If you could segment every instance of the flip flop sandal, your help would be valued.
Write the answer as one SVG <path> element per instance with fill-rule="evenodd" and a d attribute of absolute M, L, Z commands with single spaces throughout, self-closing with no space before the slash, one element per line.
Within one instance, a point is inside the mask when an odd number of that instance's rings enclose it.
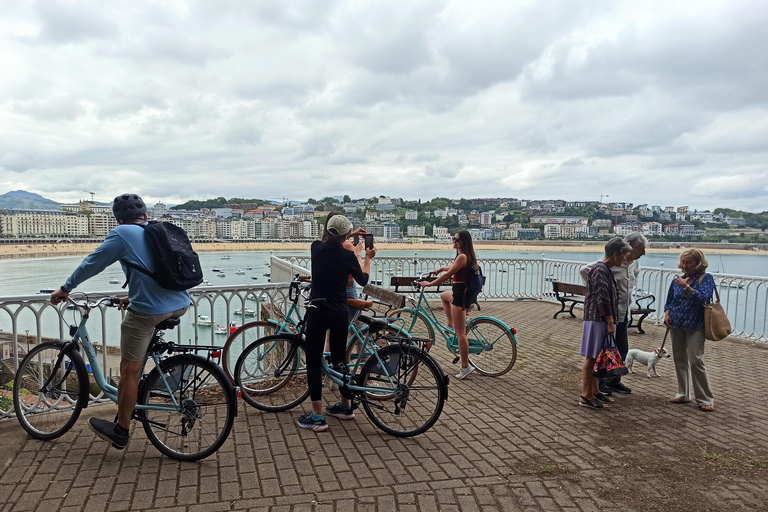
<path fill-rule="evenodd" d="M 676 404 L 683 404 L 691 402 L 689 401 L 691 400 L 686 400 L 682 398 L 676 397 L 669 399 L 670 404 L 671 403 Z"/>
<path fill-rule="evenodd" d="M 715 409 L 713 405 L 703 405 L 699 407 L 700 410 L 706 412 L 714 412 Z"/>
<path fill-rule="evenodd" d="M 601 409 L 606 408 L 601 401 L 593 399 L 587 399 L 581 396 L 578 405 L 580 406 L 584 406 L 596 409 Z"/>
<path fill-rule="evenodd" d="M 601 402 L 606 403 L 611 403 L 615 401 L 614 399 L 610 398 L 606 395 L 603 393 L 595 393 L 595 399 Z"/>

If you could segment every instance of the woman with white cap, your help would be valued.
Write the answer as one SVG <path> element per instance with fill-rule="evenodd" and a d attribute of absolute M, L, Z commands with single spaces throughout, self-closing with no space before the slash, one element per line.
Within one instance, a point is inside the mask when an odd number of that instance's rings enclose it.
<path fill-rule="evenodd" d="M 327 331 L 329 338 L 332 365 L 342 371 L 346 370 L 344 359 L 349 322 L 349 310 L 347 300 L 347 279 L 350 274 L 358 284 L 365 285 L 368 281 L 370 270 L 370 264 L 376 253 L 375 249 L 366 249 L 366 258 L 362 268 L 355 253 L 344 248 L 343 244 L 348 237 L 352 235 L 352 223 L 343 215 L 335 215 L 327 219 L 326 228 L 329 235 L 326 240 L 313 242 L 311 246 L 312 278 L 312 299 L 322 298 L 326 300 L 316 308 L 308 308 L 306 315 L 306 355 L 307 377 L 313 411 L 298 418 L 299 427 L 319 432 L 328 429 L 322 407 L 322 378 L 321 365 Z M 355 416 L 350 408 L 342 404 L 327 407 L 326 412 L 342 419 L 351 419 Z"/>

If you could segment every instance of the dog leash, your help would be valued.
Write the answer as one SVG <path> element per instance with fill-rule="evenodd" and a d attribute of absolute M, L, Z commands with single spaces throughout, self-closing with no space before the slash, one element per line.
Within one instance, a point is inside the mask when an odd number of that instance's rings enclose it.
<path fill-rule="evenodd" d="M 662 352 L 664 349 L 665 344 L 667 339 L 667 337 L 669 334 L 669 327 L 667 327 L 663 341 L 661 346 L 658 351 L 657 358 L 661 359 L 662 357 Z"/>

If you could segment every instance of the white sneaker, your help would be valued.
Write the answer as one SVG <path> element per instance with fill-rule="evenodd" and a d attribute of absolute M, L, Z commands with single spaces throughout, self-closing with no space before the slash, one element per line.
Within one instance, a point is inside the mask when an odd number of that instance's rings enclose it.
<path fill-rule="evenodd" d="M 465 368 L 461 368 L 456 376 L 457 379 L 462 380 L 464 379 L 476 369 L 471 365 Z"/>

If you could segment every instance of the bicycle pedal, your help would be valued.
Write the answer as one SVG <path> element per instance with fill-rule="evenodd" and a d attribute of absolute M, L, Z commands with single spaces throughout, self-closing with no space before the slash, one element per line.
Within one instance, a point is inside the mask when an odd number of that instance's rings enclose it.
<path fill-rule="evenodd" d="M 356 410 L 359 407 L 360 403 L 360 402 L 352 400 L 350 404 L 350 407 L 352 411 Z"/>

